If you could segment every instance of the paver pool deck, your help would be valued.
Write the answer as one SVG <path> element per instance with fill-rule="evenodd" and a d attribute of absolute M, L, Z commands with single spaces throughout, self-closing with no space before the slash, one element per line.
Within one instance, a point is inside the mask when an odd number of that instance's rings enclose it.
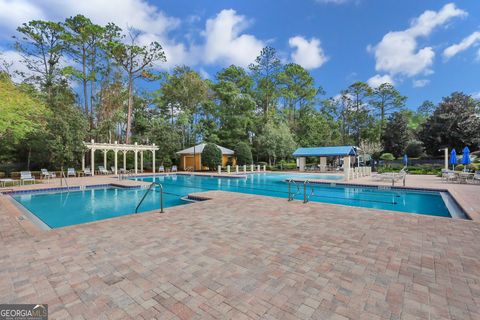
<path fill-rule="evenodd" d="M 480 222 L 317 203 L 288 202 L 284 199 L 217 191 L 200 194 L 210 200 L 166 209 L 165 213 L 150 212 L 46 231 L 39 230 L 29 221 L 21 218 L 21 213 L 6 195 L 0 198 L 0 303 L 49 303 L 50 319 L 143 319 L 458 319 L 480 319 Z"/>

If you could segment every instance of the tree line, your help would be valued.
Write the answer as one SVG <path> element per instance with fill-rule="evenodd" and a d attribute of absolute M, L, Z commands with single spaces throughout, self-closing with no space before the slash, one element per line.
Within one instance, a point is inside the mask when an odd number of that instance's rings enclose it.
<path fill-rule="evenodd" d="M 203 79 L 198 72 L 187 66 L 178 66 L 169 72 L 158 71 L 167 58 L 159 42 L 143 45 L 142 34 L 131 28 L 124 30 L 112 23 L 97 25 L 85 16 L 78 15 L 61 22 L 34 20 L 17 27 L 18 35 L 14 36 L 16 50 L 20 53 L 29 72 L 14 71 L 10 62 L 2 59 L 0 82 L 5 95 L 0 102 L 0 163 L 32 163 L 44 166 L 78 165 L 83 148 L 81 142 L 92 138 L 99 142 L 140 143 L 155 143 L 160 147 L 158 163 L 170 164 L 177 162 L 176 151 L 201 142 L 211 142 L 233 149 L 247 145 L 252 151 L 254 161 L 265 161 L 272 165 L 289 158 L 297 146 L 355 145 L 377 157 L 384 151 L 399 157 L 406 151 L 411 157 L 436 156 L 439 148 L 468 146 L 475 151 L 480 143 L 479 101 L 464 93 L 456 92 L 446 97 L 437 105 L 427 100 L 419 107 L 406 107 L 407 99 L 393 85 L 386 83 L 374 88 L 363 82 L 355 82 L 335 96 L 328 98 L 309 72 L 298 64 L 281 62 L 274 47 L 265 47 L 246 69 L 233 64 L 217 72 L 212 79 Z M 145 91 L 145 82 L 157 89 Z M 12 78 L 21 79 L 20 83 L 13 84 Z"/>

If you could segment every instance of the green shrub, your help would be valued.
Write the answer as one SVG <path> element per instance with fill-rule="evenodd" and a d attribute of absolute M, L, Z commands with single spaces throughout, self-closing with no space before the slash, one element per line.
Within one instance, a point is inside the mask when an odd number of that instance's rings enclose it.
<path fill-rule="evenodd" d="M 4 178 L 6 176 L 5 172 L 0 172 L 0 178 Z"/>
<path fill-rule="evenodd" d="M 383 153 L 380 157 L 381 160 L 387 161 L 391 161 L 395 160 L 395 158 L 392 153 Z"/>
<path fill-rule="evenodd" d="M 248 165 L 253 163 L 253 159 L 251 149 L 249 145 L 247 143 L 243 142 L 239 142 L 235 149 L 235 153 L 238 165 Z"/>
<path fill-rule="evenodd" d="M 222 153 L 220 149 L 214 144 L 212 143 L 208 143 L 204 148 L 202 154 L 201 161 L 202 159 L 202 166 L 206 166 L 207 167 L 211 170 L 216 170 L 217 166 L 222 164 Z"/>

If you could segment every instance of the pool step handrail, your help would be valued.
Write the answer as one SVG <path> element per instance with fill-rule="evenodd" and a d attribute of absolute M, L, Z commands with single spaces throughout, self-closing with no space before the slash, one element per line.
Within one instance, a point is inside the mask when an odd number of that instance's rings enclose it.
<path fill-rule="evenodd" d="M 303 203 L 307 203 L 309 200 L 309 196 L 307 194 L 307 187 L 310 183 L 309 180 L 305 180 L 304 183 L 304 199 Z M 313 187 L 312 189 L 312 194 L 313 192 Z"/>
<path fill-rule="evenodd" d="M 288 201 L 293 201 L 295 197 L 300 191 L 300 187 L 296 182 L 296 181 L 292 179 L 289 179 L 287 180 L 288 184 Z M 292 182 L 297 189 L 295 193 L 292 193 L 291 190 L 291 184 Z"/>
<path fill-rule="evenodd" d="M 62 168 L 61 172 L 60 183 L 61 181 L 61 186 L 63 186 L 63 181 L 64 181 L 67 188 L 67 192 L 71 191 L 69 190 L 69 186 L 64 172 Z"/>
<path fill-rule="evenodd" d="M 135 212 L 136 213 L 138 213 L 138 210 L 141 205 L 149 192 L 150 192 L 153 187 L 157 185 L 160 187 L 160 213 L 164 213 L 163 202 L 163 185 L 159 183 L 153 182 L 152 182 L 147 190 L 144 194 L 142 198 L 136 207 Z"/>

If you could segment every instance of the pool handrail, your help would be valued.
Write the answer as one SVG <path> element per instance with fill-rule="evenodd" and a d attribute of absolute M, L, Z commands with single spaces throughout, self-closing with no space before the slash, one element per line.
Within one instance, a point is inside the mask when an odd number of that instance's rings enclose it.
<path fill-rule="evenodd" d="M 288 201 L 293 201 L 295 196 L 300 192 L 300 188 L 299 186 L 294 179 L 289 179 L 287 180 L 288 184 Z M 297 191 L 293 194 L 292 195 L 291 188 L 291 183 L 292 183 L 297 187 Z"/>
<path fill-rule="evenodd" d="M 136 213 L 138 213 L 138 210 L 141 205 L 149 192 L 151 191 L 152 187 L 158 185 L 160 188 L 160 213 L 164 213 L 163 204 L 163 185 L 159 183 L 155 182 L 152 182 L 147 190 L 144 194 L 142 198 L 136 207 L 135 212 Z"/>

